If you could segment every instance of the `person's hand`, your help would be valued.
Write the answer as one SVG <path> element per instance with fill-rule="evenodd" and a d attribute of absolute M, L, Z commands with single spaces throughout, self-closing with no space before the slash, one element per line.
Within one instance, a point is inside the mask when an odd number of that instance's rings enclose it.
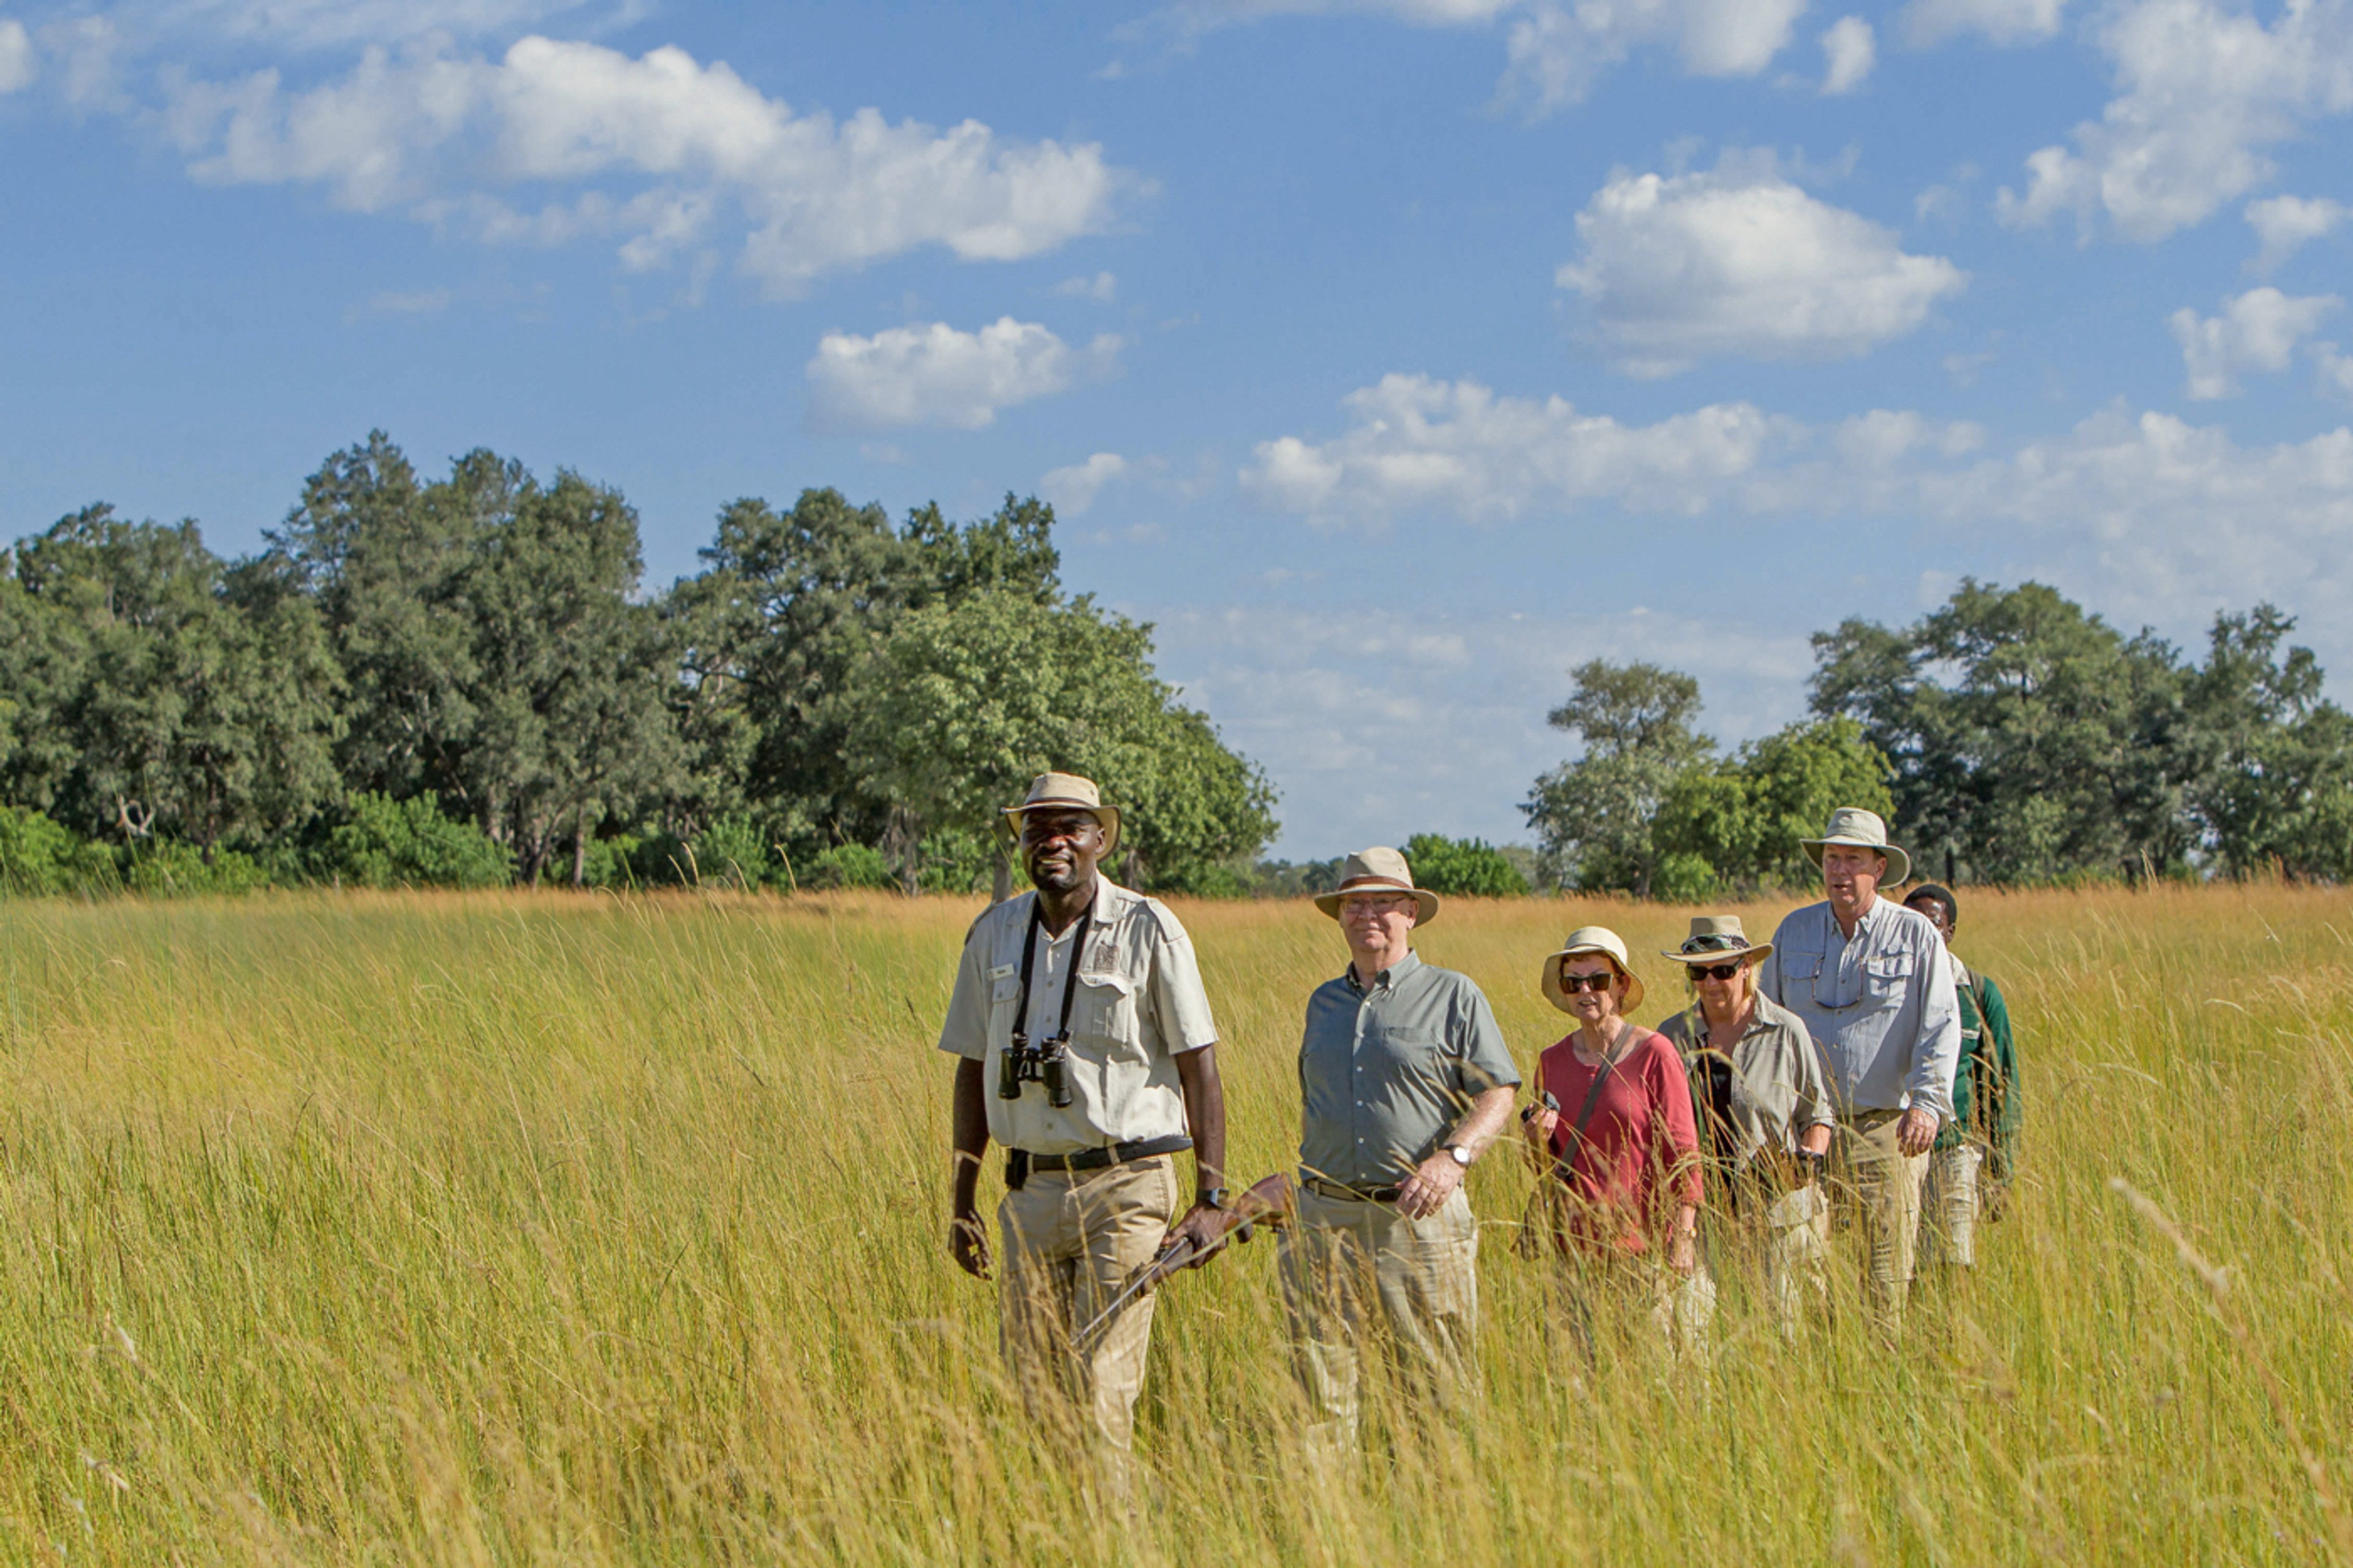
<path fill-rule="evenodd" d="M 957 1214 L 952 1220 L 949 1234 L 949 1244 L 952 1257 L 959 1268 L 971 1276 L 983 1280 L 989 1279 L 989 1252 L 985 1227 L 976 1212 L 967 1211 Z"/>
<path fill-rule="evenodd" d="M 1227 1244 L 1226 1217 L 1221 1211 L 1198 1204 L 1167 1230 L 1158 1250 L 1164 1253 L 1186 1239 L 1190 1239 L 1197 1249 L 1186 1268 L 1199 1268 Z"/>
<path fill-rule="evenodd" d="M 1678 1274 L 1690 1275 L 1695 1267 L 1694 1236 L 1693 1232 L 1677 1227 L 1672 1232 L 1669 1244 L 1667 1259 L 1669 1267 Z"/>
<path fill-rule="evenodd" d="M 1538 1106 L 1522 1124 L 1523 1136 L 1527 1140 L 1533 1152 L 1542 1160 L 1549 1156 L 1551 1139 L 1560 1121 L 1559 1113 Z"/>
<path fill-rule="evenodd" d="M 1906 1157 L 1915 1157 L 1927 1153 L 1933 1146 L 1940 1123 L 1938 1117 L 1932 1111 L 1917 1106 L 1905 1110 L 1898 1123 L 1896 1140 L 1900 1153 Z"/>
<path fill-rule="evenodd" d="M 1409 1219 L 1420 1219 L 1437 1212 L 1461 1185 L 1463 1171 L 1450 1152 L 1442 1150 L 1423 1162 L 1401 1189 L 1396 1205 L 1399 1213 Z"/>

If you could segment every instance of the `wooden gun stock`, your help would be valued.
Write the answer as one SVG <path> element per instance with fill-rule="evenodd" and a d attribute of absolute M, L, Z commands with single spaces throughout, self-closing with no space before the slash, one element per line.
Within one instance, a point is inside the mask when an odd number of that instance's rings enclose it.
<path fill-rule="evenodd" d="M 1190 1237 L 1177 1240 L 1133 1272 L 1112 1300 L 1073 1337 L 1073 1348 L 1082 1360 L 1091 1355 L 1123 1310 L 1201 1256 L 1197 1243 Z M 1296 1208 L 1292 1177 L 1280 1172 L 1253 1184 L 1228 1207 L 1219 1212 L 1223 1237 L 1246 1244 L 1260 1223 L 1276 1227 L 1289 1222 Z"/>

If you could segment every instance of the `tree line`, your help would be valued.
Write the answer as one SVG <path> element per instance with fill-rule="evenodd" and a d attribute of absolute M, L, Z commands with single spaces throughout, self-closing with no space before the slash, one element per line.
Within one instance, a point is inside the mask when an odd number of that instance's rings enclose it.
<path fill-rule="evenodd" d="M 2323 673 L 2310 649 L 2287 644 L 2295 621 L 2268 604 L 2215 616 L 2201 662 L 2147 629 L 2129 637 L 2043 584 L 2004 588 L 1967 579 L 1944 605 L 1897 629 L 1855 617 L 1815 637 L 1810 717 L 1725 755 L 1696 727 L 1700 690 L 1692 677 L 1653 665 L 1592 662 L 1573 672 L 1574 690 L 1549 721 L 1583 741 L 1582 754 L 1539 777 L 1522 809 L 1539 840 L 1538 879 L 1549 885 L 1695 900 L 1731 891 L 1809 885 L 1816 876 L 1799 846 L 1839 804 L 1879 810 L 1923 871 L 1954 880 L 2024 884 L 2142 878 L 2271 875 L 2337 882 L 2353 879 L 2353 718 L 2322 695 Z"/>
<path fill-rule="evenodd" d="M 12 547 L 0 589 L 0 873 L 17 887 L 244 887 L 274 880 L 470 885 L 697 881 L 1003 889 L 1012 871 L 994 833 L 997 809 L 1050 765 L 1087 772 L 1134 809 L 1119 872 L 1151 889 L 1240 892 L 1275 827 L 1271 785 L 1153 669 L 1151 630 L 1063 588 L 1050 506 L 1009 495 L 994 516 L 958 524 L 926 504 L 899 521 L 827 488 L 804 491 L 787 510 L 751 498 L 726 506 L 696 574 L 646 594 L 637 516 L 619 491 L 565 470 L 543 484 L 517 461 L 477 449 L 429 479 L 380 431 L 325 461 L 258 553 L 229 561 L 208 551 L 195 523 L 132 522 L 97 504 Z"/>

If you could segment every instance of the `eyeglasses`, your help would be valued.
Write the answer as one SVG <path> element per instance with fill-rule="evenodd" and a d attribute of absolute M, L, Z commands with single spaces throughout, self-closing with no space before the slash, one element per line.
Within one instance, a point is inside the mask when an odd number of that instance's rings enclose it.
<path fill-rule="evenodd" d="M 1690 965 L 1691 977 L 1695 981 L 1704 978 L 1718 981 L 1730 981 L 1739 974 L 1745 966 L 1743 962 L 1705 966 Z"/>
<path fill-rule="evenodd" d="M 1588 990 L 1597 993 L 1609 992 L 1615 984 L 1618 977 L 1613 970 L 1584 974 L 1574 974 L 1564 972 L 1560 977 L 1562 987 L 1565 993 L 1571 994 Z"/>
<path fill-rule="evenodd" d="M 1343 917 L 1385 917 L 1414 907 L 1415 900 L 1402 896 L 1369 898 L 1351 896 L 1341 900 L 1338 909 Z"/>

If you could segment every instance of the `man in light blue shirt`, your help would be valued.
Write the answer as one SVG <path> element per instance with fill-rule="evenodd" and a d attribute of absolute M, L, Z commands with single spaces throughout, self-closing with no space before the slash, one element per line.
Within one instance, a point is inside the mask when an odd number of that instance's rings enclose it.
<path fill-rule="evenodd" d="M 1909 876 L 1909 855 L 1888 842 L 1884 822 L 1867 809 L 1842 807 L 1834 812 L 1822 837 L 1801 842 L 1823 873 L 1826 901 L 1797 910 L 1782 920 L 1757 978 L 1760 991 L 1803 1019 L 1819 1050 L 1840 1123 L 1833 1143 L 1833 1193 L 1866 1238 L 1870 1297 L 1883 1330 L 1898 1327 L 1914 1269 L 1921 1189 L 1938 1128 L 1952 1113 L 1951 1089 L 1962 1045 L 1956 985 L 1941 938 L 1925 916 L 1876 896 L 1881 884 L 1898 885 Z"/>

